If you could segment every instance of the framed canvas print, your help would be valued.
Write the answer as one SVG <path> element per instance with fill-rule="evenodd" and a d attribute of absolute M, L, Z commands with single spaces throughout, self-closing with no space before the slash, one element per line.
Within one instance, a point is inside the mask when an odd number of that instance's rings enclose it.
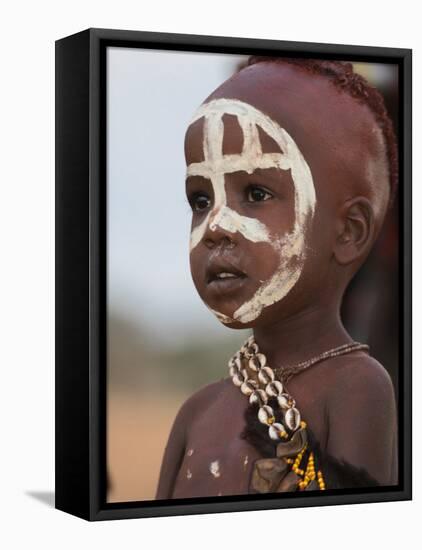
<path fill-rule="evenodd" d="M 97 520 L 404 500 L 411 499 L 411 50 L 97 29 L 91 29 L 56 41 L 56 508 L 89 520 Z"/>

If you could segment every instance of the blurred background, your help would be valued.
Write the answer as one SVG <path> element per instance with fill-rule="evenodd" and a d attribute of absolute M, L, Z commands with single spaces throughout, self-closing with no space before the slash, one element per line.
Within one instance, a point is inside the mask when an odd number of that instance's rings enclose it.
<path fill-rule="evenodd" d="M 198 297 L 190 276 L 189 259 L 190 207 L 184 195 L 185 168 L 183 146 L 185 131 L 193 112 L 214 89 L 246 63 L 247 57 L 222 54 L 187 53 L 123 48 L 107 48 L 107 279 L 108 347 L 107 376 L 107 442 L 108 502 L 122 502 L 154 499 L 163 453 L 173 421 L 182 403 L 196 390 L 227 375 L 227 361 L 250 334 L 249 330 L 231 330 L 220 324 Z M 342 314 L 345 325 L 355 339 L 370 344 L 372 354 L 387 368 L 397 389 L 398 345 L 398 218 L 397 205 L 389 214 L 376 246 L 364 266 L 352 282 L 345 297 Z M 397 66 L 360 63 L 354 67 L 383 93 L 394 124 L 397 128 L 398 79 Z"/>

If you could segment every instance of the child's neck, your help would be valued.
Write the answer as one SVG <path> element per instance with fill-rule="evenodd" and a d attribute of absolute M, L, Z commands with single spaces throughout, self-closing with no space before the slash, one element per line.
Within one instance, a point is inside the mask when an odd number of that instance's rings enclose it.
<path fill-rule="evenodd" d="M 326 308 L 320 308 L 302 312 L 295 316 L 271 325 L 254 329 L 254 336 L 261 352 L 265 354 L 270 365 L 276 367 L 295 364 L 318 355 L 323 352 L 343 344 L 353 341 L 342 325 L 337 305 Z"/>

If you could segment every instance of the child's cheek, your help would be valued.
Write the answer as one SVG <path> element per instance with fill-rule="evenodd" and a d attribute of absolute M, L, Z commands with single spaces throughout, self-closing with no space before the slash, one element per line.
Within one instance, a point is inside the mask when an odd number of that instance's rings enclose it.
<path fill-rule="evenodd" d="M 280 265 L 280 252 L 271 242 L 252 242 L 238 234 L 234 237 L 236 241 L 236 247 L 240 253 L 235 254 L 242 259 L 240 267 L 247 277 L 243 290 L 233 295 L 228 294 L 224 296 L 216 297 L 207 287 L 205 267 L 208 261 L 209 251 L 199 245 L 190 252 L 190 265 L 193 282 L 201 298 L 210 308 L 215 309 L 227 316 L 231 316 L 257 293 L 263 285 L 267 284 L 277 271 Z"/>

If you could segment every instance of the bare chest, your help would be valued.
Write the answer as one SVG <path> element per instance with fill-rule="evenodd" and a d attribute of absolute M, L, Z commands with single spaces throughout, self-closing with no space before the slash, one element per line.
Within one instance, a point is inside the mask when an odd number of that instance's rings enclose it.
<path fill-rule="evenodd" d="M 224 398 L 216 401 L 201 414 L 193 423 L 188 435 L 185 451 L 174 487 L 173 498 L 184 498 L 206 496 L 217 496 L 243 494 L 247 495 L 253 462 L 261 456 L 251 445 L 239 437 L 244 427 L 243 411 L 246 404 L 242 407 L 239 402 L 233 403 L 231 409 Z"/>
<path fill-rule="evenodd" d="M 173 498 L 183 498 L 245 494 L 249 493 L 250 483 L 254 462 L 263 456 L 253 446 L 240 437 L 245 426 L 244 413 L 248 403 L 247 399 L 234 385 L 229 387 L 193 421 L 187 437 L 185 449 L 173 490 Z M 324 407 L 312 394 L 302 391 L 297 386 L 295 398 L 303 417 L 323 445 L 325 436 Z"/>

